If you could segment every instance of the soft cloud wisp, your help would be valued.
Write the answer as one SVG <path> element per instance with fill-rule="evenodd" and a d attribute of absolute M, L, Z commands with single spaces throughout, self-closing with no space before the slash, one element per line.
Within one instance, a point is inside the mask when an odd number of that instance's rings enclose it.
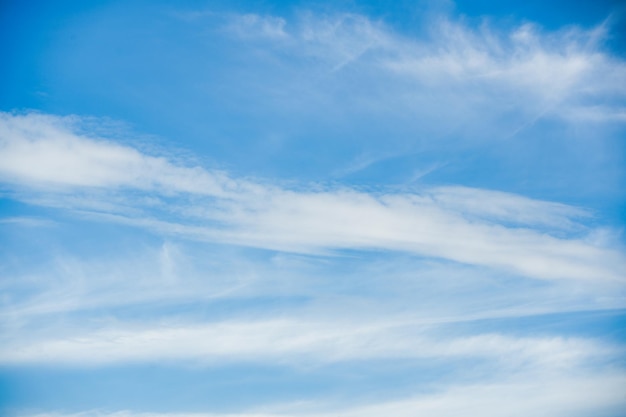
<path fill-rule="evenodd" d="M 584 237 L 590 232 L 574 220 L 586 214 L 580 210 L 555 203 L 537 201 L 518 196 L 459 187 L 431 189 L 411 194 L 367 193 L 346 188 L 322 191 L 296 191 L 228 178 L 225 174 L 175 165 L 165 159 L 148 156 L 129 146 L 90 138 L 74 132 L 62 119 L 34 114 L 20 115 L 3 114 L 1 127 L 3 152 L 0 169 L 6 181 L 33 187 L 30 198 L 45 195 L 49 204 L 61 198 L 67 208 L 85 210 L 103 198 L 105 214 L 114 215 L 107 218 L 199 238 L 291 252 L 312 253 L 337 249 L 375 249 L 396 250 L 510 271 L 537 278 L 561 278 L 623 281 L 624 257 L 616 248 L 596 245 Z M 125 214 L 121 208 L 130 205 L 150 216 L 150 206 L 123 193 L 124 189 L 157 192 L 165 211 L 151 220 Z M 73 207 L 65 195 L 39 191 L 49 183 L 67 189 L 78 188 L 88 193 L 87 200 L 76 200 Z M 114 192 L 121 204 L 118 212 L 104 194 L 89 194 L 90 188 Z"/>

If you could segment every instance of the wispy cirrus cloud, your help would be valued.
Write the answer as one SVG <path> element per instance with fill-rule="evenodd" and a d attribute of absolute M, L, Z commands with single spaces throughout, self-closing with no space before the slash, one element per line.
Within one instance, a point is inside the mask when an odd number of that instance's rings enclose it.
<path fill-rule="evenodd" d="M 365 192 L 345 187 L 316 190 L 292 190 L 255 181 L 234 179 L 222 172 L 177 165 L 162 157 L 149 156 L 129 146 L 80 134 L 65 119 L 34 114 L 18 115 L 4 114 L 2 120 L 2 155 L 0 171 L 4 181 L 25 187 L 24 198 L 30 201 L 89 212 L 94 209 L 104 218 L 198 239 L 291 252 L 312 253 L 346 249 L 379 249 L 406 252 L 519 273 L 527 276 L 547 279 L 564 278 L 594 280 L 623 280 L 624 258 L 617 246 L 585 237 L 596 232 L 577 222 L 576 218 L 588 216 L 584 211 L 560 204 L 538 201 L 515 195 L 460 187 L 425 189 L 410 193 Z M 125 189 L 151 193 L 149 200 L 142 199 Z M 127 206 L 135 210 L 135 214 L 125 212 Z M 80 191 L 78 199 L 72 195 L 72 191 Z M 59 189 L 44 190 L 48 185 Z"/>
<path fill-rule="evenodd" d="M 516 112 L 526 118 L 553 117 L 567 118 L 571 123 L 587 113 L 585 120 L 620 121 L 624 110 L 626 66 L 622 60 L 603 49 L 603 43 L 612 30 L 608 20 L 594 28 L 584 29 L 575 26 L 552 32 L 544 31 L 536 24 L 524 23 L 503 29 L 485 20 L 479 24 L 437 15 L 426 24 L 419 37 L 407 37 L 396 32 L 384 23 L 356 14 L 319 15 L 312 13 L 303 13 L 289 21 L 273 16 L 251 15 L 226 17 L 228 29 L 240 39 L 274 43 L 277 59 L 281 59 L 281 52 L 289 52 L 289 66 L 307 63 L 303 71 L 314 72 L 325 71 L 336 72 L 351 66 L 350 76 L 363 80 L 377 76 L 377 86 L 388 85 L 386 92 L 376 90 L 376 99 L 387 106 L 394 101 L 416 116 L 447 116 L 452 122 L 485 126 L 485 122 L 497 122 L 498 118 Z M 280 39 L 266 34 L 270 28 L 280 28 Z M 484 119 L 485 109 L 490 109 L 495 115 Z M 435 96 L 438 100 L 426 100 Z"/>
<path fill-rule="evenodd" d="M 489 358 L 509 373 L 530 367 L 566 369 L 580 362 L 619 357 L 623 352 L 619 347 L 581 338 L 543 337 L 514 337 L 497 334 L 480 334 L 462 337 L 442 337 L 429 334 L 429 325 L 411 323 L 410 319 L 386 317 L 382 319 L 365 322 L 357 320 L 335 320 L 331 322 L 299 318 L 260 320 L 235 320 L 202 324 L 166 323 L 152 326 L 127 324 L 55 337 L 33 334 L 17 342 L 8 342 L 0 352 L 0 361 L 6 365 L 25 364 L 47 364 L 104 365 L 114 363 L 181 361 L 211 365 L 244 361 L 249 362 L 302 363 L 319 364 L 357 360 L 395 358 L 424 358 L 441 359 L 455 357 Z"/>
<path fill-rule="evenodd" d="M 226 31 L 233 33 L 242 38 L 253 39 L 264 38 L 277 40 L 286 38 L 289 36 L 285 30 L 286 20 L 280 17 L 266 16 L 260 16 L 256 14 L 236 14 L 229 17 L 229 24 L 226 28 Z"/>
<path fill-rule="evenodd" d="M 252 146 L 277 164 L 295 158 L 306 173 L 313 170 L 318 178 L 338 177 L 365 181 L 383 171 L 391 178 L 387 183 L 409 183 L 415 172 L 431 166 L 445 166 L 433 177 L 448 180 L 451 172 L 488 179 L 494 185 L 500 177 L 483 171 L 502 172 L 521 189 L 545 187 L 571 197 L 575 188 L 596 198 L 604 198 L 623 186 L 622 141 L 618 138 L 624 128 L 626 63 L 605 45 L 614 30 L 609 20 L 592 27 L 569 26 L 552 31 L 528 21 L 515 22 L 436 15 L 424 18 L 408 34 L 379 19 L 352 13 L 315 13 L 302 11 L 291 16 L 236 14 L 211 14 L 194 22 L 233 46 L 226 56 L 244 64 L 221 76 L 223 88 L 239 99 L 233 103 L 242 114 L 264 114 L 259 136 L 265 138 L 262 146 Z M 301 149 L 303 142 L 335 149 L 325 157 L 293 155 L 282 160 L 282 151 Z M 261 27 L 272 25 L 280 20 L 281 38 L 266 37 Z M 560 153 L 557 159 L 536 150 L 542 146 Z M 486 164 L 473 163 L 478 152 Z"/>

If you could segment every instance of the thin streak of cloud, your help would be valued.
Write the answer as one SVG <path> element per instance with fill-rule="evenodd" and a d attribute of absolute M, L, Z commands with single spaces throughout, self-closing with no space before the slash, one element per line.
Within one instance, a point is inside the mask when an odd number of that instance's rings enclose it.
<path fill-rule="evenodd" d="M 333 250 L 354 249 L 400 251 L 504 270 L 542 279 L 623 280 L 626 261 L 618 246 L 596 246 L 584 237 L 592 232 L 575 219 L 587 216 L 584 211 L 563 205 L 529 199 L 521 196 L 460 187 L 431 189 L 412 194 L 367 193 L 346 188 L 317 191 L 295 191 L 248 180 L 233 179 L 224 173 L 175 165 L 163 157 L 152 157 L 128 146 L 75 133 L 61 118 L 34 114 L 20 115 L 3 114 L 0 123 L 0 174 L 4 181 L 19 186 L 26 200 L 48 199 L 51 205 L 77 210 L 91 211 L 92 206 L 100 207 L 100 217 L 192 238 L 289 252 L 310 253 L 328 253 Z M 125 190 L 148 192 L 161 203 L 155 205 L 126 195 Z M 117 210 L 110 193 L 116 194 L 123 210 Z M 137 211 L 136 215 L 126 213 L 127 206 Z M 76 199 L 74 191 L 83 191 L 84 196 Z M 49 185 L 60 190 L 43 191 Z M 197 203 L 189 205 L 191 196 Z"/>
<path fill-rule="evenodd" d="M 20 216 L 14 216 L 12 217 L 8 217 L 0 218 L 0 224 L 11 225 L 23 226 L 28 227 L 49 227 L 59 225 L 54 221 L 49 219 L 36 217 Z"/>
<path fill-rule="evenodd" d="M 8 342 L 0 351 L 0 362 L 6 364 L 72 364 L 84 366 L 140 362 L 185 361 L 208 365 L 229 362 L 270 362 L 296 364 L 303 362 L 317 364 L 380 358 L 410 359 L 421 358 L 480 357 L 496 361 L 507 373 L 530 367 L 557 369 L 568 369 L 581 362 L 616 357 L 622 353 L 619 348 L 583 338 L 539 337 L 525 337 L 517 338 L 495 334 L 483 334 L 454 338 L 433 338 L 423 326 L 416 326 L 405 320 L 381 320 L 365 323 L 357 321 L 335 322 L 289 319 L 273 319 L 264 321 L 231 321 L 189 325 L 174 323 L 157 326 L 118 326 L 100 329 L 94 332 L 71 333 L 60 337 L 29 335 L 18 341 Z"/>

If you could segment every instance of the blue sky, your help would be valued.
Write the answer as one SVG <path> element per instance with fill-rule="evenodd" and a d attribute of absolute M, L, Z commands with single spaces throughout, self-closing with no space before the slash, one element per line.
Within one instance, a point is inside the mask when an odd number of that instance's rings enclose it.
<path fill-rule="evenodd" d="M 544 2 L 436 1 L 224 2 L 180 1 L 3 2 L 0 8 L 0 174 L 0 408 L 3 415 L 25 417 L 237 417 L 502 416 L 622 416 L 626 405 L 626 257 L 624 231 L 626 204 L 626 10 L 618 1 Z"/>

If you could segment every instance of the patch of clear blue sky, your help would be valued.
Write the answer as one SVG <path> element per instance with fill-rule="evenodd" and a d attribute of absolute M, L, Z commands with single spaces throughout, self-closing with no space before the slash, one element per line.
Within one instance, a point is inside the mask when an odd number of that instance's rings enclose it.
<path fill-rule="evenodd" d="M 370 360 L 326 365 L 308 364 L 303 359 L 298 367 L 254 364 L 225 364 L 199 368 L 193 364 L 121 365 L 91 369 L 31 367 L 15 369 L 9 368 L 0 369 L 0 387 L 5 387 L 3 404 L 0 399 L 0 411 L 28 407 L 35 410 L 47 409 L 60 410 L 69 413 L 95 409 L 113 411 L 122 409 L 139 410 L 146 412 L 202 412 L 208 410 L 235 413 L 242 408 L 274 404 L 277 397 L 286 402 L 298 401 L 303 398 L 343 402 L 397 398 L 432 391 L 438 384 L 483 378 L 492 372 L 488 364 L 476 359 L 462 359 L 441 361 L 429 359 L 409 362 L 402 360 Z"/>

